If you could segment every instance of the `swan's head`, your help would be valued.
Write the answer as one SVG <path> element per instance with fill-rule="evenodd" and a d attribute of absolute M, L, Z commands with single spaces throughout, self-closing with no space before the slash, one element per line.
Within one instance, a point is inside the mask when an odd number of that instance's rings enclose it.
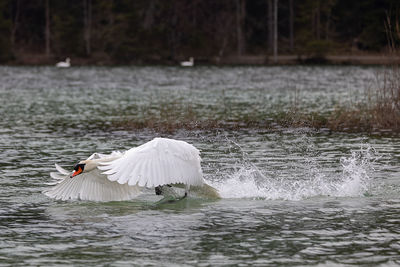
<path fill-rule="evenodd" d="M 82 162 L 80 162 L 74 166 L 74 171 L 72 175 L 69 177 L 72 178 L 84 172 L 86 164 Z"/>
<path fill-rule="evenodd" d="M 70 58 L 68 58 L 70 57 L 66 58 L 66 62 L 69 63 L 70 63 Z"/>
<path fill-rule="evenodd" d="M 82 173 L 91 171 L 97 167 L 98 163 L 94 160 L 85 160 L 80 162 L 74 166 L 74 171 L 72 175 L 70 177 L 72 178 Z"/>

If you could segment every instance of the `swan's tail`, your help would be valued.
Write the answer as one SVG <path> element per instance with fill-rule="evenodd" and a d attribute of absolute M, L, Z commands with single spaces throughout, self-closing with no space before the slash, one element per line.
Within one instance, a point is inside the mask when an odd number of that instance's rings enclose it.
<path fill-rule="evenodd" d="M 203 185 L 199 186 L 191 186 L 190 188 L 190 192 L 199 197 L 209 199 L 220 199 L 221 197 L 218 192 L 218 190 L 211 186 L 205 183 Z"/>

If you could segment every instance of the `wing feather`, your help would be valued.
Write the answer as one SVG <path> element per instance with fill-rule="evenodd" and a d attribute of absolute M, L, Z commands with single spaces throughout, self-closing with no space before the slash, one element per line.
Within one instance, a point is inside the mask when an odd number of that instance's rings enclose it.
<path fill-rule="evenodd" d="M 50 175 L 53 179 L 57 180 L 61 180 L 67 177 L 65 176 L 67 175 L 61 174 L 58 172 L 51 172 Z"/>
<path fill-rule="evenodd" d="M 55 166 L 58 172 L 65 175 L 69 175 L 72 173 L 68 171 L 63 168 L 57 164 L 55 164 Z"/>
<path fill-rule="evenodd" d="M 150 187 L 166 184 L 181 183 L 192 185 L 200 185 L 204 182 L 200 164 L 201 160 L 199 150 L 192 145 L 182 141 L 164 138 L 157 138 L 138 147 L 133 148 L 127 151 L 119 158 L 113 161 L 102 163 L 98 168 L 107 176 L 110 181 L 117 181 L 122 184 L 136 185 Z"/>
<path fill-rule="evenodd" d="M 77 199 L 95 201 L 117 201 L 128 200 L 137 197 L 140 193 L 138 186 L 130 186 L 126 184 L 122 185 L 118 183 L 109 181 L 105 175 L 101 174 L 99 170 L 96 169 L 87 173 L 83 173 L 73 178 L 69 178 L 69 174 L 66 178 L 53 187 L 43 192 L 49 197 L 60 200 Z"/>
<path fill-rule="evenodd" d="M 161 160 L 159 156 L 159 154 L 156 158 L 156 161 L 153 162 L 154 167 L 153 165 L 152 169 L 154 173 L 154 176 L 159 178 L 161 183 L 165 183 L 165 177 L 161 172 L 163 165 Z M 158 169 L 157 167 L 158 165 Z"/>
<path fill-rule="evenodd" d="M 122 167 L 121 176 L 117 181 L 119 182 L 117 183 L 123 184 L 127 183 L 129 179 L 130 173 L 130 166 L 124 166 L 126 167 Z M 129 165 L 131 164 L 130 162 Z"/>
<path fill-rule="evenodd" d="M 74 183 L 70 185 L 72 186 L 67 187 L 63 187 L 63 195 L 62 200 L 67 200 L 71 194 L 72 195 L 75 192 L 71 191 L 73 190 L 75 184 Z"/>
<path fill-rule="evenodd" d="M 148 171 L 149 171 L 149 162 L 147 158 L 143 160 L 143 161 L 140 172 L 138 173 L 139 175 L 136 180 L 136 178 L 134 174 L 130 180 L 130 182 L 134 184 L 136 182 L 137 182 L 139 186 L 144 187 L 148 181 L 148 173 L 145 172 Z M 149 181 L 149 187 L 152 187 L 151 181 Z"/>
<path fill-rule="evenodd" d="M 138 164 L 136 164 L 132 167 L 132 171 L 126 175 L 128 183 L 128 184 L 132 185 L 136 185 L 134 184 L 130 184 L 131 178 L 133 178 L 134 177 L 136 173 L 140 173 L 141 171 L 142 165 Z M 134 179 L 131 180 L 134 181 Z"/>
<path fill-rule="evenodd" d="M 80 190 L 80 186 L 82 182 L 83 181 L 77 181 L 71 185 L 70 194 L 70 198 L 73 199 L 77 199 L 79 195 Z M 65 179 L 72 179 L 68 177 L 68 178 Z"/>

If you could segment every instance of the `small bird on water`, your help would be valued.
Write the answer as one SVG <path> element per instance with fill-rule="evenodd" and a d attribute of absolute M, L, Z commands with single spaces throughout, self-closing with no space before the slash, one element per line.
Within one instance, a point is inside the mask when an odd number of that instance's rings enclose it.
<path fill-rule="evenodd" d="M 189 61 L 184 61 L 180 63 L 181 66 L 186 67 L 190 67 L 194 66 L 194 59 L 195 58 L 191 57 L 190 56 Z"/>
<path fill-rule="evenodd" d="M 68 56 L 65 61 L 58 62 L 56 65 L 56 67 L 61 68 L 67 68 L 71 66 L 70 59 Z"/>

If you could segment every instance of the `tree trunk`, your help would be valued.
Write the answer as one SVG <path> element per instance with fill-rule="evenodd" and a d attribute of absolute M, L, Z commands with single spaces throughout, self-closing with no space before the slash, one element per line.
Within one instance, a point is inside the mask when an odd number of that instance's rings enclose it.
<path fill-rule="evenodd" d="M 328 40 L 329 40 L 329 39 L 330 33 L 329 35 L 330 27 L 331 11 L 331 7 L 329 7 L 327 15 L 325 31 L 325 39 Z"/>
<path fill-rule="evenodd" d="M 273 47 L 274 63 L 277 63 L 278 51 L 278 0 L 274 0 L 274 40 Z"/>
<path fill-rule="evenodd" d="M 293 0 L 289 0 L 289 31 L 290 47 L 290 51 L 293 52 L 294 46 L 294 15 Z"/>
<path fill-rule="evenodd" d="M 50 11 L 49 0 L 45 0 L 45 18 L 46 22 L 45 29 L 45 53 L 48 58 L 50 55 Z"/>
<path fill-rule="evenodd" d="M 243 55 L 246 51 L 246 45 L 245 28 L 246 10 L 246 0 L 241 0 L 241 24 L 242 34 L 241 45 L 242 53 Z"/>
<path fill-rule="evenodd" d="M 317 4 L 316 17 L 316 31 L 317 39 L 319 40 L 321 39 L 320 28 L 320 2 L 321 1 L 317 0 Z"/>
<path fill-rule="evenodd" d="M 114 19 L 115 21 L 114 16 L 113 10 L 114 4 L 114 0 L 110 0 L 109 18 L 109 23 L 111 27 L 114 25 Z"/>
<path fill-rule="evenodd" d="M 236 0 L 236 18 L 237 38 L 237 55 L 240 56 L 243 54 L 244 50 L 244 42 L 245 44 L 243 31 L 245 16 L 245 0 Z"/>
<path fill-rule="evenodd" d="M 90 0 L 83 0 L 84 12 L 84 33 L 85 47 L 86 53 L 89 57 L 91 53 L 91 34 L 92 14 L 92 1 Z"/>
<path fill-rule="evenodd" d="M 12 48 L 14 51 L 16 39 L 16 32 L 18 28 L 19 21 L 20 7 L 20 0 L 16 0 L 16 5 L 15 16 L 13 22 L 11 34 L 11 42 Z"/>
<path fill-rule="evenodd" d="M 148 8 L 146 10 L 143 23 L 143 27 L 145 30 L 149 30 L 152 26 L 154 22 L 154 16 L 155 6 L 155 2 L 154 0 L 150 0 Z"/>
<path fill-rule="evenodd" d="M 273 8 L 272 1 L 274 0 L 267 0 L 268 6 L 268 52 L 272 52 L 273 42 Z"/>
<path fill-rule="evenodd" d="M 172 30 L 169 35 L 169 40 L 171 55 L 170 54 L 171 59 L 175 61 L 176 59 L 176 54 L 178 38 L 177 37 L 177 31 L 176 31 L 178 20 L 178 16 L 177 14 L 178 12 L 176 4 L 175 4 L 172 10 L 172 13 L 170 25 L 172 29 Z"/>

